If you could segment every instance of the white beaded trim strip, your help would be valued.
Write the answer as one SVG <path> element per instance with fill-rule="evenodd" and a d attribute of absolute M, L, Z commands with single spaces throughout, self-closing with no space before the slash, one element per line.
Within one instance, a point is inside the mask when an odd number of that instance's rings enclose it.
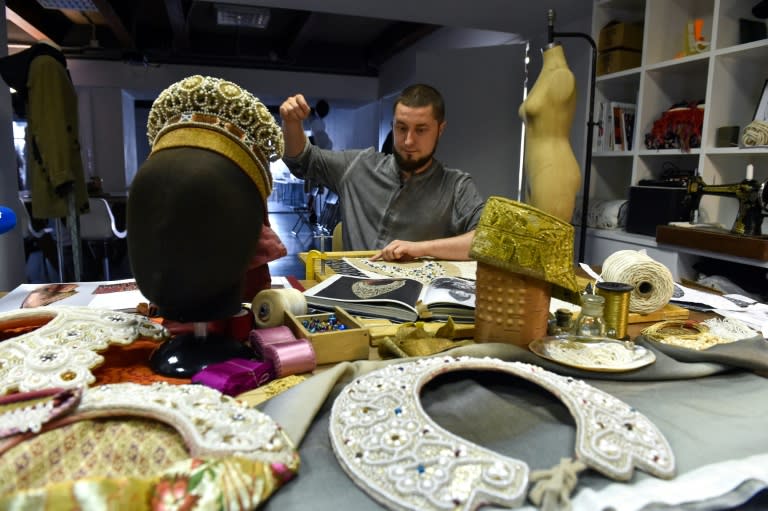
<path fill-rule="evenodd" d="M 33 331 L 0 342 L 0 395 L 15 391 L 26 392 L 52 387 L 71 388 L 89 385 L 96 380 L 90 370 L 102 363 L 104 358 L 96 352 L 106 350 L 110 344 L 128 345 L 138 338 L 161 340 L 169 337 L 166 328 L 138 315 L 86 307 L 43 307 L 0 313 L 0 322 L 18 322 L 27 318 L 51 317 L 49 322 Z"/>
<path fill-rule="evenodd" d="M 204 385 L 174 385 L 162 382 L 149 385 L 126 383 L 101 385 L 87 389 L 77 410 L 88 417 L 128 415 L 146 417 L 162 421 L 174 427 L 184 439 L 193 457 L 219 457 L 227 455 L 243 456 L 258 461 L 290 465 L 296 456 L 294 446 L 282 429 L 272 418 L 254 408 L 247 407 L 236 400 Z"/>
<path fill-rule="evenodd" d="M 431 357 L 411 362 L 391 365 L 358 378 L 344 389 L 333 404 L 330 421 L 330 436 L 334 451 L 342 467 L 354 481 L 375 499 L 393 509 L 475 509 L 484 504 L 516 506 L 525 501 L 529 470 L 527 464 L 473 444 L 444 430 L 427 416 L 420 403 L 421 388 L 438 375 L 459 370 L 493 370 L 512 374 L 541 386 L 562 401 L 573 415 L 577 427 L 575 451 L 576 457 L 590 467 L 613 479 L 628 480 L 636 467 L 659 477 L 670 478 L 676 473 L 674 455 L 665 438 L 650 420 L 624 402 L 577 379 L 561 376 L 534 365 L 488 358 L 454 357 Z"/>

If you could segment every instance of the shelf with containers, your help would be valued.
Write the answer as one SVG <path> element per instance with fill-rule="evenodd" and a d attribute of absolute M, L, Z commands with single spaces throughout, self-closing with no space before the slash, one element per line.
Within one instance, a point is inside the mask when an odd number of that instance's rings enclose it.
<path fill-rule="evenodd" d="M 707 184 L 735 183 L 745 178 L 747 165 L 752 164 L 754 177 L 759 183 L 768 179 L 768 147 L 743 147 L 741 140 L 743 130 L 754 118 L 756 108 L 768 80 L 768 39 L 744 41 L 743 23 L 765 22 L 752 16 L 751 9 L 754 3 L 741 0 L 596 0 L 593 11 L 593 37 L 598 41 L 601 29 L 614 22 L 643 24 L 642 53 L 639 66 L 600 76 L 596 78 L 595 105 L 610 101 L 636 103 L 635 125 L 631 150 L 620 151 L 592 150 L 590 199 L 628 199 L 630 187 L 638 185 L 642 181 L 662 179 L 675 171 L 698 173 Z M 693 145 L 671 149 L 646 147 L 646 134 L 650 134 L 655 123 L 672 105 L 698 105 L 701 110 L 700 140 L 687 139 Z M 627 232 L 600 232 L 590 228 L 585 262 L 599 264 L 607 246 L 625 245 L 629 248 L 652 248 L 686 255 L 684 264 L 692 262 L 687 255 L 706 256 L 706 253 L 669 246 L 657 246 L 652 236 Z M 730 228 L 737 215 L 738 202 L 735 198 L 704 195 L 700 205 L 699 221 L 717 223 Z M 718 128 L 739 126 L 737 145 L 718 143 Z M 708 254 L 715 258 L 766 267 L 768 263 L 717 254 Z M 697 19 L 701 37 L 695 39 Z M 763 232 L 768 231 L 768 222 L 763 222 Z"/>

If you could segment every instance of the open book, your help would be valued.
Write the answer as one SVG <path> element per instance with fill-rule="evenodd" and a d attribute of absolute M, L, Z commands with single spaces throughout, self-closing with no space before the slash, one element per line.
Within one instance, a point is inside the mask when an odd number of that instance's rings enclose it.
<path fill-rule="evenodd" d="M 364 316 L 381 317 L 398 321 L 411 321 L 431 319 L 446 320 L 449 316 L 458 322 L 473 322 L 474 318 L 476 291 L 474 281 L 457 277 L 437 277 L 426 285 L 414 279 L 398 277 L 388 278 L 373 278 L 357 277 L 336 274 L 304 292 L 308 306 L 323 310 L 332 310 L 336 306 L 342 307 L 352 314 Z"/>

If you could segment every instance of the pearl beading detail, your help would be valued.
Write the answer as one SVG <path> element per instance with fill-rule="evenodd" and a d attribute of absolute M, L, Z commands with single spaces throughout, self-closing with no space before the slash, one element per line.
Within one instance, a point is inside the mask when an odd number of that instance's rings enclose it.
<path fill-rule="evenodd" d="M 463 370 L 490 370 L 509 373 L 539 385 L 562 401 L 574 417 L 577 429 L 575 451 L 576 457 L 592 468 L 613 479 L 628 480 L 636 467 L 659 477 L 669 478 L 675 475 L 674 455 L 666 439 L 650 420 L 624 402 L 577 379 L 561 376 L 534 365 L 489 358 L 454 357 L 434 357 L 388 366 L 360 377 L 345 387 L 333 404 L 330 421 L 330 436 L 333 449 L 342 467 L 353 480 L 375 499 L 393 509 L 475 509 L 486 503 L 512 507 L 520 505 L 525 499 L 529 474 L 527 464 L 473 444 L 441 428 L 427 416 L 420 403 L 420 393 L 424 385 L 440 374 Z"/>
<path fill-rule="evenodd" d="M 163 91 L 153 103 L 148 119 L 147 134 L 151 148 L 163 133 L 180 125 L 198 126 L 216 130 L 238 142 L 248 151 L 264 172 L 269 172 L 268 163 L 263 160 L 275 161 L 283 156 L 284 142 L 281 129 L 268 109 L 258 98 L 236 84 L 222 79 L 199 75 L 193 75 L 173 84 Z"/>
<path fill-rule="evenodd" d="M 54 387 L 65 389 L 89 385 L 96 379 L 89 370 L 103 362 L 103 357 L 96 352 L 106 350 L 110 344 L 128 345 L 139 337 L 160 340 L 169 337 L 165 328 L 141 316 L 109 310 L 84 307 L 43 307 L 0 313 L 0 322 L 20 322 L 27 318 L 52 317 L 50 321 L 35 330 L 0 342 L 0 395 L 14 391 L 25 392 Z"/>
<path fill-rule="evenodd" d="M 241 456 L 268 463 L 280 463 L 290 466 L 294 463 L 296 455 L 294 446 L 280 426 L 269 416 L 213 389 L 202 385 L 173 385 L 162 381 L 148 385 L 129 383 L 108 384 L 92 387 L 86 390 L 77 411 L 92 416 L 115 416 L 123 414 L 146 417 L 162 421 L 174 427 L 183 436 L 192 457 L 204 457 Z"/>

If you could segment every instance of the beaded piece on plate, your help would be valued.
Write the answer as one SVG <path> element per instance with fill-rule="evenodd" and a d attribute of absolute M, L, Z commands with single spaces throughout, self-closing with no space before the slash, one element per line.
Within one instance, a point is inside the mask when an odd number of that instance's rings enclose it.
<path fill-rule="evenodd" d="M 201 385 L 174 385 L 163 382 L 157 382 L 150 385 L 127 383 L 100 385 L 87 389 L 76 413 L 85 413 L 90 417 L 95 415 L 114 416 L 123 414 L 146 417 L 165 422 L 174 427 L 183 436 L 192 457 L 219 457 L 227 455 L 235 455 L 273 464 L 294 465 L 296 460 L 295 450 L 290 440 L 279 425 L 267 415 L 211 388 Z"/>
<path fill-rule="evenodd" d="M 103 357 L 96 352 L 106 350 L 110 344 L 127 345 L 139 338 L 162 340 L 169 336 L 165 328 L 138 315 L 86 307 L 50 307 L 23 309 L 0 314 L 0 326 L 23 324 L 25 320 L 34 321 L 44 317 L 52 319 L 37 329 L 0 342 L 0 395 L 15 391 L 25 392 L 52 387 L 72 388 L 91 384 L 96 380 L 90 370 L 103 362 Z"/>
<path fill-rule="evenodd" d="M 759 334 L 740 321 L 732 318 L 712 318 L 702 322 L 669 320 L 658 322 L 642 330 L 641 334 L 661 343 L 694 350 L 702 351 L 717 345 L 730 343 L 754 337 Z"/>
<path fill-rule="evenodd" d="M 334 451 L 341 465 L 351 478 L 375 499 L 394 509 L 475 509 L 485 504 L 517 506 L 525 499 L 529 472 L 527 464 L 473 444 L 443 429 L 428 417 L 421 406 L 419 396 L 424 385 L 440 374 L 463 370 L 493 370 L 512 374 L 541 386 L 562 401 L 574 417 L 577 429 L 575 450 L 577 458 L 593 469 L 613 479 L 629 480 L 635 466 L 659 477 L 670 478 L 675 474 L 674 456 L 668 443 L 652 422 L 626 403 L 579 380 L 549 372 L 538 366 L 489 358 L 453 357 L 434 357 L 401 364 L 393 364 L 358 378 L 344 389 L 333 404 L 330 421 L 330 436 Z"/>

